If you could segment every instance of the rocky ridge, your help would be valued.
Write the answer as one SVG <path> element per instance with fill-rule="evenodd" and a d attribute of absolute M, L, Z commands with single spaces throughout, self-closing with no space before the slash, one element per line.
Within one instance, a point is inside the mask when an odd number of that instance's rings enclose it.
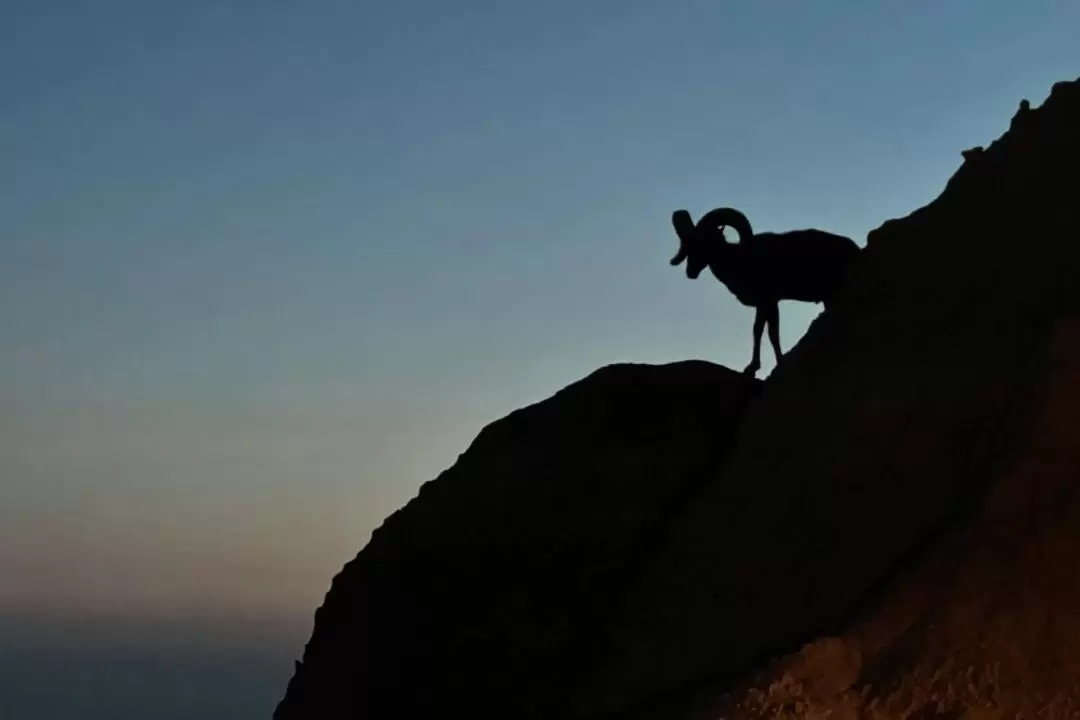
<path fill-rule="evenodd" d="M 1078 716 L 1080 707 L 1080 583 L 1074 570 L 1080 551 L 1080 207 L 1080 81 L 1057 83 L 1041 107 L 1023 104 L 1003 136 L 986 148 L 964 151 L 962 165 L 935 201 L 872 232 L 844 299 L 818 318 L 765 384 L 705 363 L 610 367 L 485 429 L 459 461 L 386 523 L 334 580 L 276 718 L 481 717 L 649 718 L 833 716 L 856 718 Z"/>

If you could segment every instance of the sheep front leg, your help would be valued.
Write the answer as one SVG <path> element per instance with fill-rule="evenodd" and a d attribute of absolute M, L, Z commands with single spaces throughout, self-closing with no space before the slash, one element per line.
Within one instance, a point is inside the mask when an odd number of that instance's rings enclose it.
<path fill-rule="evenodd" d="M 760 368 L 760 349 L 762 336 L 768 315 L 760 306 L 755 309 L 755 318 L 753 326 L 753 354 L 751 363 L 744 370 L 744 374 L 754 377 Z"/>
<path fill-rule="evenodd" d="M 769 339 L 773 350 L 776 363 L 779 364 L 782 354 L 780 339 L 778 302 L 761 309 L 765 313 Z"/>

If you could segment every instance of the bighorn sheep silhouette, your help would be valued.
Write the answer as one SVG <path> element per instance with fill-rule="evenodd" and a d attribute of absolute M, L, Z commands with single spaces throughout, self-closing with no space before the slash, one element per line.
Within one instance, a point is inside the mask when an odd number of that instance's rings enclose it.
<path fill-rule="evenodd" d="M 826 310 L 845 282 L 850 267 L 861 252 L 859 246 L 850 238 L 814 229 L 797 230 L 783 233 L 754 233 L 747 217 L 737 209 L 724 207 L 707 212 L 695 225 L 688 211 L 679 209 L 672 214 L 672 222 L 680 242 L 680 249 L 670 262 L 675 267 L 685 260 L 687 277 L 695 280 L 706 266 L 743 305 L 755 308 L 752 361 L 743 372 L 752 376 L 760 369 L 761 336 L 766 326 L 777 363 L 782 356 L 780 344 L 778 302 L 784 299 L 824 304 Z M 739 237 L 738 243 L 729 243 L 723 235 L 726 226 L 734 227 Z"/>

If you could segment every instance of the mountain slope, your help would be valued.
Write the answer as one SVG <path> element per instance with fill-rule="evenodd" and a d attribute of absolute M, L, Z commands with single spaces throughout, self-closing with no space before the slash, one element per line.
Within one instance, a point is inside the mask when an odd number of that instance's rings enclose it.
<path fill-rule="evenodd" d="M 684 362 L 666 366 L 620 365 L 603 368 L 545 401 L 518 411 L 484 429 L 458 461 L 377 529 L 366 548 L 338 574 L 317 616 L 312 637 L 275 718 L 486 716 L 548 717 L 560 708 L 599 649 L 605 646 L 604 632 L 628 581 L 676 514 L 696 493 L 726 452 L 732 428 L 761 383 L 706 362 Z"/>
<path fill-rule="evenodd" d="M 730 682 L 764 656 L 845 627 L 904 565 L 920 562 L 942 534 L 979 510 L 982 500 L 1024 454 L 1045 372 L 1040 358 L 1056 323 L 1080 308 L 1080 82 L 1058 83 L 1042 107 L 1020 111 L 1003 137 L 981 152 L 970 153 L 943 193 L 929 205 L 873 232 L 845 302 L 819 318 L 766 384 L 740 427 L 740 440 L 721 473 L 686 514 L 644 575 L 617 632 L 611 658 L 581 705 L 583 712 L 615 711 L 704 682 Z"/>
<path fill-rule="evenodd" d="M 1080 708 L 1080 583 L 1074 578 L 1080 528 L 1080 384 L 1080 86 L 1079 82 L 1058 83 L 1040 108 L 1021 107 L 1006 133 L 988 148 L 964 152 L 961 167 L 935 201 L 872 232 L 850 285 L 762 385 L 709 363 L 610 367 L 485 429 L 460 460 L 390 519 L 335 579 L 276 718 L 474 717 L 613 718 L 746 717 L 838 712 L 845 717 L 909 717 L 914 713 L 1061 714 Z"/>

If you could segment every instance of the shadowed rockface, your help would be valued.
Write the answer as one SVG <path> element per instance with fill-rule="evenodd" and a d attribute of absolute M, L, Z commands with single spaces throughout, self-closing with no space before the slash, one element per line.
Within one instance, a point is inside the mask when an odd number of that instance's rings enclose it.
<path fill-rule="evenodd" d="M 317 618 L 315 632 L 278 713 L 278 718 L 489 717 L 652 718 L 755 716 L 836 711 L 847 717 L 907 717 L 914 713 L 1066 714 L 1080 706 L 1080 582 L 1073 577 L 1080 545 L 1080 419 L 1076 389 L 1080 373 L 1080 81 L 1057 84 L 1041 108 L 1022 108 L 1004 136 L 982 151 L 968 152 L 943 193 L 928 205 L 873 232 L 849 286 L 761 387 L 704 363 L 609 368 L 486 429 L 460 461 L 385 525 L 337 578 Z"/>
<path fill-rule="evenodd" d="M 659 543 L 669 523 L 715 472 L 730 443 L 733 425 L 760 383 L 706 362 L 684 362 L 665 366 L 621 365 L 604 368 L 545 401 L 516 412 L 484 429 L 453 467 L 422 488 L 418 496 L 384 523 L 361 553 L 336 578 L 316 618 L 313 636 L 277 714 L 277 718 L 380 717 L 550 717 L 564 707 L 568 695 L 607 643 L 604 633 L 629 578 Z"/>
<path fill-rule="evenodd" d="M 896 571 L 933 555 L 940 538 L 979 512 L 980 504 L 1024 453 L 1046 375 L 1040 357 L 1056 322 L 1080 309 L 1080 81 L 1057 84 L 1042 107 L 1020 113 L 1002 139 L 966 159 L 943 193 L 929 205 L 872 233 L 847 298 L 815 321 L 804 338 L 771 377 L 740 426 L 740 439 L 722 472 L 682 518 L 663 551 L 641 575 L 606 665 L 581 705 L 582 712 L 628 710 L 650 699 L 684 696 L 698 682 L 731 683 L 759 659 L 819 635 L 839 632 L 861 612 L 868 612 Z"/>
<path fill-rule="evenodd" d="M 987 455 L 1013 457 L 990 474 L 991 486 L 981 503 L 916 562 L 895 577 L 881 597 L 836 636 L 819 638 L 797 652 L 766 665 L 731 691 L 700 695 L 694 718 L 872 717 L 982 717 L 989 719 L 1025 717 L 1073 718 L 1080 714 L 1080 532 L 1080 314 L 1059 320 L 1037 350 L 1022 411 L 1002 422 L 1012 428 Z"/>

